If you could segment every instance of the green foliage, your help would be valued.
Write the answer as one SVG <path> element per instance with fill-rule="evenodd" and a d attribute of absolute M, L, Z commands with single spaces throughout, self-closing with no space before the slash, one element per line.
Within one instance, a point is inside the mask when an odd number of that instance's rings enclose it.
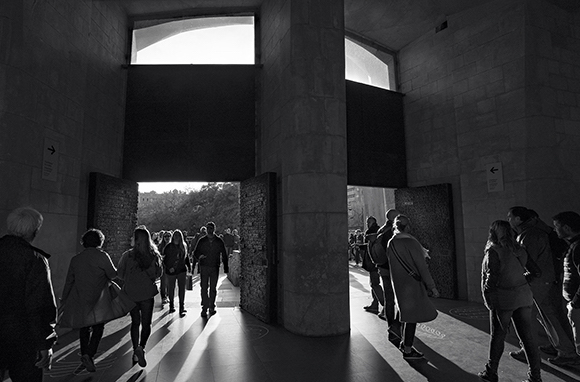
<path fill-rule="evenodd" d="M 218 232 L 222 232 L 227 228 L 239 228 L 239 183 L 217 183 L 213 182 L 205 185 L 200 190 L 187 193 L 175 190 L 171 192 L 163 193 L 154 200 L 139 205 L 138 214 L 138 224 L 144 224 L 151 231 L 179 229 L 188 231 L 188 235 L 192 235 L 198 231 L 200 227 L 212 220 L 215 224 Z"/>

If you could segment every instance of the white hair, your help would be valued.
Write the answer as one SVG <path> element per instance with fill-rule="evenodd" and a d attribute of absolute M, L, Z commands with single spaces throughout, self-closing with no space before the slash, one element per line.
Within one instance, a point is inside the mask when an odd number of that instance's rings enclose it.
<path fill-rule="evenodd" d="M 30 240 L 34 238 L 41 227 L 43 222 L 43 216 L 35 209 L 28 207 L 22 207 L 16 209 L 9 214 L 7 218 L 7 230 L 8 234 L 24 238 Z"/>

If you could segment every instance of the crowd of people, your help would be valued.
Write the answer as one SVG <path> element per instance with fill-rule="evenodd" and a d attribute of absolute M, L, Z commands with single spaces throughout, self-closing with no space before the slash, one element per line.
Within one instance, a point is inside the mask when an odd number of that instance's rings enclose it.
<path fill-rule="evenodd" d="M 81 236 L 82 251 L 71 259 L 63 291 L 58 304 L 53 291 L 48 260 L 50 255 L 31 244 L 42 226 L 43 216 L 33 208 L 19 208 L 10 213 L 7 220 L 7 234 L 0 239 L 0 280 L 3 309 L 0 318 L 0 380 L 4 380 L 7 371 L 14 382 L 26 382 L 43 381 L 43 369 L 51 368 L 52 348 L 57 338 L 55 326 L 78 329 L 82 365 L 89 372 L 96 372 L 94 360 L 107 322 L 129 314 L 131 318 L 130 333 L 133 350 L 133 363 L 143 367 L 147 366 L 145 350 L 151 331 L 155 297 L 161 290 L 164 299 L 162 305 L 169 303 L 169 313 L 175 313 L 174 297 L 177 285 L 180 317 L 185 316 L 185 275 L 192 273 L 194 265 L 198 263 L 201 291 L 201 317 L 215 314 L 216 289 L 221 263 L 228 274 L 228 249 L 222 235 L 215 235 L 215 223 L 209 222 L 188 243 L 179 229 L 152 234 L 145 226 L 139 226 L 134 230 L 131 248 L 122 254 L 116 268 L 109 255 L 102 248 L 106 238 L 102 231 L 92 228 Z M 226 232 L 233 237 L 229 246 L 234 247 L 240 240 L 231 232 Z"/>
<path fill-rule="evenodd" d="M 215 314 L 216 289 L 220 264 L 228 274 L 228 255 L 240 242 L 235 230 L 217 236 L 215 223 L 209 221 L 191 240 L 180 230 L 151 233 L 142 225 L 134 230 L 131 248 L 122 254 L 117 269 L 103 248 L 105 237 L 99 229 L 90 229 L 81 236 L 82 251 L 71 260 L 59 306 L 53 292 L 48 261 L 50 255 L 32 244 L 43 223 L 43 215 L 31 208 L 18 208 L 7 217 L 7 234 L 0 239 L 0 302 L 0 380 L 8 370 L 12 381 L 41 382 L 44 369 L 51 367 L 53 345 L 57 339 L 55 324 L 79 329 L 81 362 L 87 371 L 96 371 L 94 359 L 107 321 L 129 314 L 131 318 L 130 334 L 133 347 L 133 361 L 142 367 L 146 366 L 145 348 L 150 335 L 155 296 L 159 293 L 157 280 L 161 279 L 162 305 L 169 303 L 169 313 L 175 312 L 175 288 L 177 284 L 180 316 L 185 316 L 185 280 L 197 263 L 200 276 L 202 317 Z M 482 262 L 481 287 L 484 303 L 489 310 L 490 338 L 488 361 L 478 376 L 485 381 L 498 382 L 498 368 L 509 328 L 513 323 L 522 348 L 509 354 L 513 357 L 528 364 L 527 382 L 541 382 L 540 351 L 552 355 L 547 361 L 559 366 L 580 366 L 580 215 L 569 210 L 552 216 L 553 228 L 544 223 L 534 210 L 518 206 L 508 209 L 507 220 L 496 220 L 490 225 Z M 387 321 L 390 340 L 397 343 L 405 360 L 423 359 L 423 354 L 413 346 L 417 324 L 436 319 L 437 311 L 429 297 L 438 298 L 440 294 L 428 268 L 429 251 L 413 236 L 411 219 L 396 210 L 386 212 L 386 223 L 380 228 L 375 217 L 368 217 L 359 260 L 369 273 L 373 301 L 364 309 Z M 538 347 L 538 339 L 546 338 L 550 341 Z M 542 325 L 534 327 L 536 313 Z M 120 279 L 121 289 L 114 281 Z"/>
<path fill-rule="evenodd" d="M 541 382 L 540 351 L 552 356 L 547 360 L 552 364 L 563 367 L 580 365 L 580 214 L 570 211 L 560 213 L 552 217 L 553 228 L 544 223 L 535 211 L 521 206 L 514 206 L 507 211 L 507 220 L 496 220 L 490 225 L 482 263 L 481 288 L 484 302 L 489 311 L 490 323 L 490 339 L 488 359 L 484 370 L 477 374 L 484 381 L 497 382 L 499 362 L 504 349 L 506 336 L 512 323 L 520 342 L 520 350 L 510 352 L 510 356 L 529 365 L 526 382 Z M 386 224 L 379 228 L 376 217 L 368 216 L 366 233 L 349 234 L 349 259 L 369 272 L 372 302 L 363 309 L 387 321 L 390 342 L 398 343 L 404 359 L 409 360 L 424 358 L 423 354 L 413 347 L 416 324 L 436 319 L 437 311 L 428 297 L 436 298 L 440 296 L 427 265 L 429 253 L 412 234 L 410 218 L 391 208 L 386 214 Z M 354 247 L 361 249 L 361 259 L 355 255 Z M 538 347 L 538 341 L 544 339 L 546 343 Z"/>

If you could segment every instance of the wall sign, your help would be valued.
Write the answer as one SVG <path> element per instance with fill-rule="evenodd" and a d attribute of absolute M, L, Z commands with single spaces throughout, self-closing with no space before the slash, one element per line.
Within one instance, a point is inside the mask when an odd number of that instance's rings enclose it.
<path fill-rule="evenodd" d="M 43 152 L 42 175 L 42 179 L 56 182 L 58 173 L 59 159 L 60 152 L 59 151 L 59 143 L 56 141 L 46 137 L 44 141 Z"/>
<path fill-rule="evenodd" d="M 486 171 L 488 192 L 499 192 L 504 191 L 503 173 L 501 161 L 496 163 L 486 164 Z"/>

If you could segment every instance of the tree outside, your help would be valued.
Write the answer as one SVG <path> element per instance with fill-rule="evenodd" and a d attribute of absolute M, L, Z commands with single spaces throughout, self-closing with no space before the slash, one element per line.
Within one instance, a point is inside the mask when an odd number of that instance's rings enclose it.
<path fill-rule="evenodd" d="M 199 231 L 200 227 L 211 221 L 215 222 L 217 231 L 221 233 L 227 228 L 238 228 L 240 219 L 239 192 L 239 183 L 213 183 L 205 184 L 200 190 L 186 192 L 175 190 L 158 194 L 154 192 L 148 193 L 140 193 L 138 212 L 138 224 L 144 225 L 152 232 L 177 229 L 188 232 L 188 235 L 192 235 Z"/>

